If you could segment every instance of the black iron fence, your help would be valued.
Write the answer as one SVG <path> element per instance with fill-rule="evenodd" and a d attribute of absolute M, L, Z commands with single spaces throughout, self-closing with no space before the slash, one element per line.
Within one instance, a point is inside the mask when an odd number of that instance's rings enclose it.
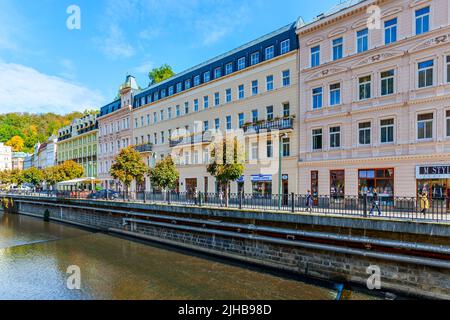
<path fill-rule="evenodd" d="M 429 199 L 425 203 L 422 199 L 402 197 L 391 197 L 387 200 L 381 200 L 376 201 L 369 196 L 354 196 L 336 197 L 324 196 L 316 197 L 311 201 L 307 201 L 307 195 L 285 194 L 280 196 L 276 195 L 260 195 L 240 193 L 230 193 L 227 197 L 222 193 L 184 192 L 116 192 L 112 191 L 99 193 L 78 191 L 28 191 L 17 190 L 13 191 L 2 191 L 0 195 L 19 195 L 35 197 L 49 197 L 63 199 L 80 199 L 104 201 L 133 202 L 156 204 L 169 204 L 205 207 L 240 209 L 249 209 L 261 211 L 275 211 L 295 213 L 369 217 L 393 218 L 415 220 L 450 221 L 450 198 L 434 199 Z"/>

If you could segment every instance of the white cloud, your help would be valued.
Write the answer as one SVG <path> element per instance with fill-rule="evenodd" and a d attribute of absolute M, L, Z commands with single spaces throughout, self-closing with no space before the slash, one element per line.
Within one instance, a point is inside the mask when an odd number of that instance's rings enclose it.
<path fill-rule="evenodd" d="M 93 39 L 99 49 L 109 58 L 113 60 L 120 58 L 129 58 L 135 55 L 135 51 L 132 45 L 128 43 L 123 31 L 119 26 L 115 24 L 111 24 L 107 33 L 103 38 L 99 38 Z"/>
<path fill-rule="evenodd" d="M 13 112 L 22 112 L 39 113 L 52 112 L 60 114 L 64 114 L 73 111 L 82 111 L 89 109 L 97 108 L 104 104 L 105 100 L 100 93 L 80 85 L 55 76 L 44 74 L 32 68 L 17 64 L 4 62 L 0 61 L 0 94 L 0 113 Z"/>
<path fill-rule="evenodd" d="M 153 69 L 155 65 L 154 64 L 152 61 L 148 61 L 144 62 L 140 65 L 134 68 L 133 69 L 132 71 L 138 74 L 146 74 Z"/>

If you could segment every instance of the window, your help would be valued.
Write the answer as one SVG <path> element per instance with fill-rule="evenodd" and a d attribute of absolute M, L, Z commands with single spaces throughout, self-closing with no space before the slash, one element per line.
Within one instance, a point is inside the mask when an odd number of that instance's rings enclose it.
<path fill-rule="evenodd" d="M 267 106 L 266 109 L 267 119 L 268 121 L 272 121 L 273 119 L 273 106 Z"/>
<path fill-rule="evenodd" d="M 366 76 L 364 77 L 359 78 L 359 100 L 371 99 L 371 76 Z"/>
<path fill-rule="evenodd" d="M 204 121 L 203 123 L 204 131 L 208 131 L 209 129 L 209 122 L 208 121 Z"/>
<path fill-rule="evenodd" d="M 418 65 L 418 87 L 421 88 L 428 87 L 433 85 L 433 81 L 434 61 L 432 60 L 427 60 L 429 61 L 420 62 Z"/>
<path fill-rule="evenodd" d="M 203 99 L 203 103 L 204 109 L 207 109 L 209 106 L 209 96 L 204 96 Z"/>
<path fill-rule="evenodd" d="M 170 106 L 168 109 L 168 119 L 171 119 L 172 117 L 172 109 Z"/>
<path fill-rule="evenodd" d="M 185 102 L 184 104 L 185 108 L 185 114 L 189 114 L 189 102 Z"/>
<path fill-rule="evenodd" d="M 290 116 L 290 104 L 288 103 L 283 103 L 283 117 L 287 118 L 288 117 Z"/>
<path fill-rule="evenodd" d="M 320 88 L 314 88 L 312 91 L 313 105 L 313 109 L 318 109 L 322 108 L 323 100 L 323 91 L 322 87 L 318 87 Z"/>
<path fill-rule="evenodd" d="M 337 60 L 342 58 L 343 56 L 343 38 L 339 38 L 332 41 L 333 60 Z"/>
<path fill-rule="evenodd" d="M 155 125 L 158 121 L 157 114 L 158 113 L 154 112 L 153 116 L 154 120 Z"/>
<path fill-rule="evenodd" d="M 359 144 L 362 145 L 370 145 L 371 143 L 371 122 L 363 122 L 365 123 L 360 123 L 359 126 L 358 131 L 359 129 Z"/>
<path fill-rule="evenodd" d="M 251 145 L 251 156 L 250 160 L 257 160 L 258 158 L 258 143 L 256 142 L 252 142 Z"/>
<path fill-rule="evenodd" d="M 266 144 L 266 152 L 267 158 L 272 158 L 273 156 L 273 143 L 271 139 L 267 139 Z"/>
<path fill-rule="evenodd" d="M 164 111 L 162 110 L 160 110 L 160 120 L 163 121 L 164 119 Z"/>
<path fill-rule="evenodd" d="M 274 46 L 271 46 L 265 49 L 265 60 L 268 60 L 273 58 L 274 56 Z"/>
<path fill-rule="evenodd" d="M 384 96 L 389 95 L 394 93 L 394 81 L 395 71 L 393 70 L 388 70 L 390 71 L 381 72 L 381 95 Z"/>
<path fill-rule="evenodd" d="M 231 130 L 232 126 L 231 120 L 231 116 L 227 116 L 226 119 L 226 128 L 227 130 Z"/>
<path fill-rule="evenodd" d="M 380 142 L 383 143 L 393 143 L 394 141 L 394 119 L 385 119 L 380 121 Z"/>
<path fill-rule="evenodd" d="M 273 89 L 273 75 L 270 75 L 266 77 L 266 87 L 267 91 L 272 91 Z M 450 68 L 450 63 L 449 65 L 449 70 Z"/>
<path fill-rule="evenodd" d="M 316 67 L 320 65 L 320 46 L 316 46 L 316 47 L 311 48 L 311 67 Z"/>
<path fill-rule="evenodd" d="M 150 121 L 151 123 L 150 118 L 150 114 L 147 114 L 147 125 L 150 125 Z"/>
<path fill-rule="evenodd" d="M 185 80 L 185 88 L 186 90 L 190 89 L 191 85 L 191 80 L 189 79 L 187 80 Z"/>
<path fill-rule="evenodd" d="M 312 132 L 312 146 L 313 150 L 321 150 L 322 148 L 322 129 L 314 129 Z"/>
<path fill-rule="evenodd" d="M 200 85 L 200 76 L 198 75 L 194 77 L 194 86 L 196 86 Z"/>
<path fill-rule="evenodd" d="M 199 103 L 198 99 L 195 99 L 194 102 L 194 112 L 197 112 L 199 109 Z"/>
<path fill-rule="evenodd" d="M 233 71 L 233 63 L 229 63 L 225 65 L 225 75 L 231 74 Z"/>
<path fill-rule="evenodd" d="M 163 90 L 161 90 L 160 94 L 161 98 L 164 98 L 166 96 L 166 92 L 164 88 Z"/>
<path fill-rule="evenodd" d="M 138 126 L 138 120 L 139 119 L 135 118 L 135 128 L 139 127 Z"/>
<path fill-rule="evenodd" d="M 282 83 L 283 87 L 289 86 L 290 84 L 290 70 L 286 70 L 282 72 Z"/>
<path fill-rule="evenodd" d="M 341 104 L 341 87 L 340 83 L 338 83 L 330 85 L 330 106 L 333 106 Z"/>
<path fill-rule="evenodd" d="M 220 119 L 216 118 L 215 121 L 215 129 L 218 130 L 220 129 Z"/>
<path fill-rule="evenodd" d="M 256 53 L 251 54 L 251 65 L 255 65 L 255 64 L 259 63 L 259 52 L 254 52 Z"/>
<path fill-rule="evenodd" d="M 238 99 L 244 99 L 244 85 L 239 85 L 238 90 Z"/>
<path fill-rule="evenodd" d="M 446 78 L 447 83 L 450 83 L 450 56 L 447 56 L 446 59 L 446 74 L 447 80 Z"/>
<path fill-rule="evenodd" d="M 161 144 L 164 144 L 165 143 L 164 132 L 165 131 L 161 131 Z"/>
<path fill-rule="evenodd" d="M 340 148 L 341 144 L 340 137 L 341 137 L 340 132 L 340 127 L 338 126 L 334 127 L 332 127 L 329 129 L 330 141 L 330 148 Z"/>
<path fill-rule="evenodd" d="M 157 101 L 159 99 L 159 95 L 158 92 L 155 92 L 154 95 L 154 99 L 152 100 Z"/>
<path fill-rule="evenodd" d="M 237 69 L 240 70 L 244 69 L 245 67 L 245 57 L 241 57 L 243 58 L 238 59 Z"/>
<path fill-rule="evenodd" d="M 385 31 L 385 44 L 387 45 L 393 43 L 397 41 L 397 18 L 394 18 L 384 23 Z"/>
<path fill-rule="evenodd" d="M 215 69 L 214 72 L 214 78 L 216 79 L 220 77 L 221 77 L 222 73 L 221 68 L 219 67 Z"/>
<path fill-rule="evenodd" d="M 232 101 L 232 94 L 231 89 L 226 89 L 226 101 L 227 103 Z"/>
<path fill-rule="evenodd" d="M 289 157 L 290 155 L 290 138 L 288 137 L 284 137 L 286 138 L 282 138 L 282 156 L 285 157 Z"/>
<path fill-rule="evenodd" d="M 180 117 L 181 114 L 180 107 L 178 104 L 176 107 L 176 117 Z"/>
<path fill-rule="evenodd" d="M 446 136 L 449 137 L 450 137 L 450 110 L 447 110 L 446 113 Z"/>
<path fill-rule="evenodd" d="M 214 95 L 214 105 L 217 106 L 220 104 L 220 93 L 218 92 L 217 91 Z"/>
<path fill-rule="evenodd" d="M 288 39 L 283 41 L 282 40 L 280 47 L 280 54 L 284 54 L 289 52 L 290 50 L 290 40 Z"/>
<path fill-rule="evenodd" d="M 419 9 L 415 11 L 416 31 L 416 35 L 420 35 L 421 34 L 429 31 L 430 15 L 430 7 L 424 7 L 426 8 Z"/>
<path fill-rule="evenodd" d="M 427 113 L 429 114 L 424 114 L 418 115 L 417 130 L 417 131 L 418 137 L 417 135 L 418 140 L 431 139 L 433 138 L 433 113 Z"/>
<path fill-rule="evenodd" d="M 258 110 L 254 109 L 256 110 L 252 110 L 252 122 L 255 123 L 258 121 Z"/>
<path fill-rule="evenodd" d="M 239 128 L 242 128 L 243 127 L 245 118 L 244 117 L 244 113 L 240 113 L 239 115 L 238 113 L 238 124 Z"/>
<path fill-rule="evenodd" d="M 255 80 L 253 81 L 252 82 L 252 95 L 257 95 L 258 93 L 258 82 L 259 81 Z"/>
<path fill-rule="evenodd" d="M 182 91 L 182 83 L 180 82 L 181 83 L 177 83 L 176 86 L 176 92 L 178 93 Z"/>
<path fill-rule="evenodd" d="M 368 30 L 367 28 L 357 32 L 357 52 L 360 53 L 368 50 Z"/>
<path fill-rule="evenodd" d="M 204 73 L 204 83 L 209 82 L 210 80 L 210 72 L 208 71 Z"/>

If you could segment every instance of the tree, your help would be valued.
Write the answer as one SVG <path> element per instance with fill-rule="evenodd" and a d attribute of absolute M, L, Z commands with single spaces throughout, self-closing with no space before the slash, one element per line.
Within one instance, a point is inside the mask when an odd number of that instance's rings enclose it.
<path fill-rule="evenodd" d="M 84 168 L 79 164 L 74 161 L 70 160 L 66 161 L 58 166 L 57 167 L 61 174 L 64 178 L 64 180 L 71 180 L 83 177 L 84 175 Z"/>
<path fill-rule="evenodd" d="M 135 181 L 139 183 L 143 181 L 145 175 L 148 171 L 147 165 L 145 163 L 140 153 L 135 150 L 131 145 L 129 147 L 122 149 L 119 154 L 115 157 L 113 165 L 111 166 L 110 173 L 113 178 L 119 180 L 125 187 L 125 191 L 128 193 L 129 188 L 132 182 Z"/>
<path fill-rule="evenodd" d="M 44 172 L 34 167 L 29 168 L 23 171 L 23 178 L 24 182 L 32 184 L 35 187 L 39 186 L 43 181 L 44 179 Z"/>
<path fill-rule="evenodd" d="M 10 182 L 18 186 L 22 185 L 22 184 L 24 181 L 24 179 L 22 171 L 18 169 L 14 169 L 10 171 Z"/>
<path fill-rule="evenodd" d="M 233 137 L 231 138 L 223 138 L 215 145 L 211 153 L 212 161 L 207 167 L 207 172 L 216 178 L 224 193 L 225 197 L 225 205 L 228 206 L 228 198 L 229 182 L 238 180 L 242 175 L 244 170 L 244 166 L 242 146 L 239 143 L 237 137 Z"/>
<path fill-rule="evenodd" d="M 149 72 L 150 84 L 151 85 L 153 85 L 163 81 L 175 75 L 175 74 L 170 66 L 166 64 L 165 64 L 161 66 L 162 67 L 151 69 L 153 70 Z"/>
<path fill-rule="evenodd" d="M 149 170 L 149 175 L 152 185 L 159 188 L 165 190 L 167 189 L 172 190 L 176 187 L 176 183 L 179 177 L 179 173 L 175 165 L 171 156 L 168 156 L 156 164 L 155 168 Z"/>
<path fill-rule="evenodd" d="M 11 146 L 13 152 L 20 152 L 23 150 L 24 146 L 24 141 L 22 137 L 16 135 L 16 136 L 13 137 L 4 144 L 7 146 Z"/>
<path fill-rule="evenodd" d="M 59 170 L 58 166 L 53 166 L 55 167 L 51 167 L 44 169 L 43 175 L 44 177 L 45 182 L 46 181 L 48 185 L 53 186 L 60 182 L 64 181 L 66 179 L 65 178 L 62 174 L 61 170 Z"/>

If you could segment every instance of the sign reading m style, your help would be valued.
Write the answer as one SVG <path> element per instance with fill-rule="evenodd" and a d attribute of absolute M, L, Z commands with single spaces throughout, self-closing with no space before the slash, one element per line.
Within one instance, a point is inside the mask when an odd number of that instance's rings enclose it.
<path fill-rule="evenodd" d="M 416 166 L 416 179 L 445 179 L 449 178 L 450 180 L 450 165 L 426 165 L 424 166 Z"/>

